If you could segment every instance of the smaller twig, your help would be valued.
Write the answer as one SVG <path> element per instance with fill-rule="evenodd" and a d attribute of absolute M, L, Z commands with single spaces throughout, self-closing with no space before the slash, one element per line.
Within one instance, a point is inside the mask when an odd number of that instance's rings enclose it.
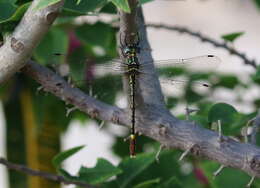
<path fill-rule="evenodd" d="M 213 174 L 213 178 L 214 178 L 220 174 L 220 173 L 223 169 L 224 168 L 226 167 L 223 165 L 221 165 Z"/>
<path fill-rule="evenodd" d="M 66 110 L 66 117 L 68 117 L 71 112 L 77 110 L 77 107 L 73 106 L 75 107 L 70 108 L 66 108 L 67 112 Z"/>
<path fill-rule="evenodd" d="M 89 184 L 88 184 L 81 182 L 68 180 L 66 179 L 62 176 L 57 175 L 46 172 L 41 171 L 32 169 L 26 166 L 18 164 L 12 163 L 1 157 L 0 158 L 0 164 L 1 164 L 5 165 L 8 169 L 12 169 L 16 171 L 17 171 L 33 176 L 38 176 L 42 178 L 47 179 L 54 181 L 60 182 L 64 184 L 68 185 L 72 184 L 77 185 L 81 187 L 88 188 L 95 188 L 95 187 Z"/>
<path fill-rule="evenodd" d="M 246 186 L 247 187 L 251 187 L 252 183 L 254 182 L 255 176 L 252 176 L 249 182 Z"/>
<path fill-rule="evenodd" d="M 161 144 L 156 154 L 155 158 L 158 163 L 159 163 L 159 156 L 164 146 L 165 145 Z"/>
<path fill-rule="evenodd" d="M 194 145 L 195 144 L 191 145 L 191 147 L 190 147 L 185 151 L 183 152 L 179 159 L 179 161 L 182 161 L 184 157 L 188 154 Z"/>
<path fill-rule="evenodd" d="M 178 25 L 172 26 L 164 24 L 149 23 L 145 25 L 148 27 L 160 29 L 163 29 L 177 32 L 182 34 L 183 33 L 187 34 L 194 37 L 198 38 L 203 42 L 209 43 L 218 48 L 222 48 L 226 50 L 232 55 L 234 55 L 238 57 L 243 60 L 245 64 L 250 65 L 255 68 L 257 67 L 257 64 L 255 60 L 251 60 L 244 54 L 246 53 L 239 52 L 239 51 L 228 46 L 226 42 L 221 42 L 217 41 L 198 32 L 193 31 L 188 28 L 181 26 L 176 26 Z"/>

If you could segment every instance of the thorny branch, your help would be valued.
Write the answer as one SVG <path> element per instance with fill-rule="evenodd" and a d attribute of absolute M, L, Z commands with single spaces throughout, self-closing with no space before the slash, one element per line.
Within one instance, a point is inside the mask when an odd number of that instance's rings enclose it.
<path fill-rule="evenodd" d="M 138 102 L 137 109 L 140 113 L 137 113 L 137 128 L 139 132 L 158 141 L 166 147 L 171 148 L 177 148 L 186 151 L 194 155 L 216 161 L 226 167 L 233 167 L 241 170 L 254 177 L 260 177 L 260 150 L 257 146 L 247 143 L 241 143 L 227 136 L 223 136 L 219 140 L 219 133 L 203 128 L 197 124 L 175 118 L 165 107 L 158 80 L 156 74 L 152 76 L 141 75 L 138 79 Z M 123 125 L 130 125 L 128 112 L 119 108 L 107 105 L 86 95 L 78 89 L 72 88 L 61 78 L 43 67 L 30 61 L 22 71 L 30 76 L 44 86 L 44 90 L 52 93 L 68 103 L 74 105 L 81 110 L 92 116 L 103 120 L 110 121 Z M 142 38 L 140 45 L 142 49 L 149 48 L 149 46 L 146 35 L 141 9 L 137 9 L 137 14 L 133 14 L 128 20 L 132 19 L 136 21 L 136 25 Z M 139 56 L 140 62 L 151 59 L 150 51 L 142 50 Z M 119 30 L 126 33 L 128 30 Z M 129 25 L 128 22 L 120 24 Z M 148 69 L 154 69 L 151 65 Z M 245 56 L 240 57 L 245 59 Z"/>
<path fill-rule="evenodd" d="M 247 57 L 245 53 L 240 52 L 237 50 L 233 48 L 228 46 L 227 43 L 223 42 L 219 42 L 198 32 L 193 31 L 188 28 L 181 26 L 172 26 L 164 24 L 149 23 L 145 26 L 152 28 L 162 29 L 179 32 L 180 34 L 184 33 L 197 38 L 201 40 L 202 42 L 206 42 L 209 43 L 218 48 L 222 48 L 226 50 L 232 55 L 233 55 L 237 56 L 243 60 L 245 64 L 249 65 L 255 68 L 257 67 L 257 64 L 255 60 L 251 60 Z"/>
<path fill-rule="evenodd" d="M 12 163 L 1 157 L 0 158 L 0 164 L 6 165 L 5 166 L 9 169 L 10 169 L 24 173 L 33 176 L 37 176 L 46 179 L 54 181 L 60 182 L 67 185 L 72 184 L 77 185 L 81 187 L 88 188 L 95 188 L 95 187 L 89 184 L 84 183 L 76 181 L 71 181 L 66 179 L 62 176 L 57 175 L 41 171 L 32 169 L 26 166 L 18 164 Z"/>

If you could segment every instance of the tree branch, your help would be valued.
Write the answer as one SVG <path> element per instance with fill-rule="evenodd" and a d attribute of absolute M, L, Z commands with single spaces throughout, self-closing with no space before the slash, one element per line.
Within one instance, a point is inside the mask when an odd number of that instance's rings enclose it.
<path fill-rule="evenodd" d="M 143 134 L 158 141 L 165 146 L 171 148 L 178 148 L 185 151 L 189 150 L 191 154 L 219 162 L 226 167 L 233 167 L 241 170 L 253 176 L 260 177 L 260 150 L 257 146 L 247 143 L 240 143 L 227 136 L 222 136 L 219 140 L 219 133 L 206 129 L 200 126 L 190 122 L 176 119 L 166 108 L 163 101 L 159 83 L 156 74 L 152 75 L 140 74 L 137 80 L 138 81 L 137 96 L 139 100 L 137 106 L 138 113 L 136 114 L 137 118 L 137 130 Z M 21 70 L 43 85 L 45 91 L 48 91 L 70 104 L 74 105 L 81 110 L 96 118 L 120 124 L 130 126 L 129 116 L 126 111 L 112 106 L 107 105 L 86 95 L 78 89 L 72 87 L 56 74 L 46 68 L 32 62 L 30 62 Z M 138 10 L 137 17 L 137 27 L 141 36 L 141 48 L 149 47 L 147 39 L 141 10 Z M 142 50 L 139 56 L 140 62 L 152 60 L 150 51 Z M 146 68 L 151 70 L 155 67 L 151 66 Z"/>
<path fill-rule="evenodd" d="M 189 151 L 189 153 L 217 161 L 225 166 L 237 168 L 242 170 L 253 176 L 260 177 L 260 149 L 254 145 L 241 143 L 223 135 L 219 140 L 219 134 L 213 131 L 205 129 L 191 122 L 179 120 L 172 115 L 170 113 L 165 107 L 162 97 L 160 85 L 157 85 L 158 81 L 158 78 L 156 74 L 153 75 L 141 74 L 138 78 L 138 90 L 136 94 L 139 99 L 137 106 L 138 113 L 137 114 L 137 130 L 145 135 L 155 139 L 167 147 L 174 148 L 178 148 L 185 151 Z M 137 9 L 137 18 L 134 18 L 134 12 L 132 18 L 137 26 L 141 38 L 140 45 L 142 49 L 147 49 L 149 45 L 147 40 L 145 27 L 141 9 Z M 140 62 L 152 60 L 150 51 L 146 50 L 142 50 L 138 58 Z M 120 17 L 121 20 L 120 25 L 120 32 L 128 31 L 121 28 L 134 23 L 132 21 L 128 23 L 126 19 L 123 19 L 124 13 L 121 12 Z M 255 64 L 250 64 L 243 54 L 242 55 L 237 52 L 232 50 L 231 52 L 245 59 L 246 63 L 255 67 Z M 154 71 L 154 66 L 145 66 L 149 72 Z M 215 43 L 218 46 L 223 46 L 229 50 L 231 50 L 224 44 Z M 212 40 L 204 37 L 203 39 L 214 44 L 215 44 Z M 185 28 L 184 31 L 188 32 Z"/>
<path fill-rule="evenodd" d="M 76 181 L 71 181 L 66 179 L 62 176 L 57 175 L 41 171 L 32 169 L 26 166 L 18 164 L 12 163 L 1 157 L 0 158 L 0 164 L 6 165 L 5 166 L 9 169 L 11 169 L 17 171 L 33 176 L 38 176 L 42 178 L 47 179 L 54 181 L 60 182 L 67 185 L 72 184 L 77 185 L 81 187 L 88 188 L 94 188 L 96 187 L 89 184 L 84 183 Z"/>
<path fill-rule="evenodd" d="M 184 33 L 197 38 L 201 40 L 202 42 L 206 42 L 209 43 L 218 48 L 222 48 L 226 50 L 232 55 L 234 55 L 238 57 L 243 60 L 245 64 L 249 65 L 255 68 L 257 67 L 257 64 L 255 60 L 249 60 L 245 53 L 240 52 L 237 50 L 228 46 L 227 43 L 223 42 L 219 42 L 198 32 L 193 31 L 185 27 L 181 26 L 172 26 L 164 24 L 149 23 L 145 26 L 152 28 L 163 29 L 178 32 L 182 34 L 183 33 Z"/>
<path fill-rule="evenodd" d="M 87 95 L 83 92 L 77 88 L 73 88 L 62 78 L 52 71 L 45 67 L 31 61 L 26 64 L 26 66 L 21 69 L 24 73 L 31 77 L 43 86 L 44 91 L 49 92 L 58 97 L 62 100 L 66 102 L 66 104 L 72 104 L 82 111 L 89 115 L 93 118 L 98 118 L 105 121 L 109 121 L 118 124 L 127 125 L 129 121 L 127 114 L 121 109 L 117 107 L 111 106 L 101 102 Z"/>
<path fill-rule="evenodd" d="M 12 75 L 25 65 L 27 60 L 29 59 L 31 55 L 33 50 L 46 32 L 47 32 L 49 28 L 57 16 L 59 11 L 63 4 L 64 0 L 59 1 L 59 2 L 45 8 L 39 10 L 35 10 L 36 6 L 43 0 L 34 0 L 29 8 L 23 17 L 19 24 L 11 35 L 5 37 L 4 43 L 0 48 L 0 73 L 1 71 L 0 78 L 0 83 L 1 83 L 8 79 Z"/>

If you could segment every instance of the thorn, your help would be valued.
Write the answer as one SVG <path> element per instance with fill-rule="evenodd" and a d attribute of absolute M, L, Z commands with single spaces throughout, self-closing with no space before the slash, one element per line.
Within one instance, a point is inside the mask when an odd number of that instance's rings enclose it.
<path fill-rule="evenodd" d="M 105 121 L 101 121 L 101 123 L 99 125 L 99 129 L 100 131 L 103 127 L 105 123 Z"/>
<path fill-rule="evenodd" d="M 41 90 L 43 90 L 44 87 L 43 86 L 39 86 L 37 89 L 36 94 L 38 95 Z"/>
<path fill-rule="evenodd" d="M 217 122 L 218 126 L 218 130 L 219 136 L 218 138 L 220 142 L 221 141 L 222 133 L 221 124 L 221 120 L 218 120 Z"/>
<path fill-rule="evenodd" d="M 188 107 L 187 105 L 185 109 L 186 113 L 186 120 L 189 120 L 190 119 L 190 115 L 191 113 L 199 111 L 198 109 L 194 109 L 188 108 Z"/>
<path fill-rule="evenodd" d="M 95 96 L 93 96 L 93 89 L 91 85 L 89 87 L 89 95 L 90 97 L 94 97 L 95 99 Z"/>
<path fill-rule="evenodd" d="M 126 139 L 125 137 L 123 141 L 125 142 L 129 140 L 130 138 L 130 136 L 127 136 Z"/>
<path fill-rule="evenodd" d="M 156 154 L 155 158 L 158 163 L 159 163 L 159 156 L 164 146 L 164 145 L 161 144 Z"/>
<path fill-rule="evenodd" d="M 184 157 L 188 154 L 194 145 L 194 143 L 192 146 L 187 149 L 187 150 L 183 152 L 179 159 L 179 161 L 182 161 Z"/>
<path fill-rule="evenodd" d="M 255 176 L 252 176 L 249 182 L 246 186 L 247 187 L 251 187 L 252 184 L 255 178 Z"/>
<path fill-rule="evenodd" d="M 66 108 L 67 112 L 66 113 L 66 117 L 68 117 L 71 112 L 77 109 L 77 107 L 73 107 L 71 108 Z"/>
<path fill-rule="evenodd" d="M 248 128 L 249 128 L 247 125 L 245 128 L 244 126 L 241 130 L 241 134 L 244 138 L 244 142 L 247 143 L 248 143 Z"/>
<path fill-rule="evenodd" d="M 214 178 L 219 175 L 220 171 L 221 172 L 225 166 L 223 165 L 221 165 L 213 174 L 213 178 Z"/>

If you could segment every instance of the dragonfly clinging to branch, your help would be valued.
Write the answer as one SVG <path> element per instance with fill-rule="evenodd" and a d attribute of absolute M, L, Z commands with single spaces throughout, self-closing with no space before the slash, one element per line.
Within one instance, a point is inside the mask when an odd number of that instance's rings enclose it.
<path fill-rule="evenodd" d="M 220 59 L 216 56 L 212 55 L 206 55 L 200 56 L 184 59 L 173 59 L 157 61 L 145 61 L 140 63 L 138 58 L 138 54 L 140 51 L 139 42 L 139 38 L 135 43 L 131 44 L 124 42 L 124 45 L 120 40 L 121 44 L 121 52 L 125 59 L 125 61 L 118 59 L 107 62 L 103 64 L 95 64 L 94 67 L 96 75 L 101 74 L 107 73 L 116 74 L 124 74 L 128 77 L 129 91 L 129 105 L 131 112 L 131 123 L 130 146 L 130 157 L 135 157 L 136 139 L 136 132 L 135 128 L 136 122 L 136 103 L 135 99 L 136 91 L 136 82 L 138 75 L 150 75 L 154 76 L 155 71 L 147 67 L 153 65 L 157 68 L 168 67 L 178 67 L 187 69 L 193 71 L 199 71 L 204 69 L 208 69 L 213 70 L 220 63 Z M 166 78 L 167 79 L 160 79 L 161 83 L 168 85 L 173 86 L 177 84 L 182 84 L 186 81 Z M 206 82 L 192 81 L 197 86 L 207 88 L 211 86 Z M 73 82 L 79 82 L 77 80 Z"/>

